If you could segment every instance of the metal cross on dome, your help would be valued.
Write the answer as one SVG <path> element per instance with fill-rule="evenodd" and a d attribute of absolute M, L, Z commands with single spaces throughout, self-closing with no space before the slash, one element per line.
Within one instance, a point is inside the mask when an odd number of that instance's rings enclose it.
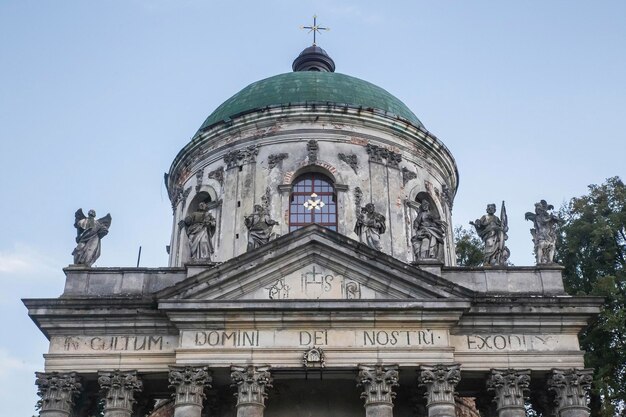
<path fill-rule="evenodd" d="M 314 209 L 318 210 L 322 211 L 321 210 L 323 206 L 324 208 L 325 204 L 322 200 L 317 199 L 318 195 L 316 193 L 312 193 L 309 199 L 303 203 L 303 206 L 310 211 L 314 210 Z"/>
<path fill-rule="evenodd" d="M 304 29 L 309 29 L 309 33 L 313 32 L 313 44 L 315 47 L 316 43 L 316 33 L 321 33 L 322 30 L 328 31 L 331 29 L 327 27 L 318 26 L 316 21 L 317 17 L 315 14 L 313 17 L 314 21 L 313 22 L 313 26 L 302 26 L 299 28 Z"/>

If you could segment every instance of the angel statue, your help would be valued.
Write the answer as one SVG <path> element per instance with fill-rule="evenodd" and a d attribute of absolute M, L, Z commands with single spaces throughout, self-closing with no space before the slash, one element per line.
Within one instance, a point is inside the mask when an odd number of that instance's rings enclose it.
<path fill-rule="evenodd" d="M 108 234 L 109 226 L 110 228 L 112 217 L 108 214 L 100 219 L 96 219 L 96 213 L 93 209 L 88 212 L 87 218 L 80 208 L 75 213 L 75 221 L 74 226 L 77 230 L 77 235 L 76 239 L 77 245 L 72 254 L 74 257 L 74 264 L 79 265 L 85 265 L 89 267 L 99 258 L 101 251 L 101 239 Z"/>
<path fill-rule="evenodd" d="M 535 204 L 535 213 L 529 212 L 525 213 L 525 219 L 533 221 L 535 227 L 530 230 L 533 240 L 537 264 L 546 264 L 553 263 L 556 245 L 557 235 L 557 227 L 563 221 L 549 211 L 555 208 L 544 200 L 542 200 Z"/>
<path fill-rule="evenodd" d="M 375 211 L 375 207 L 373 203 L 368 203 L 361 209 L 361 213 L 359 214 L 354 228 L 354 231 L 359 237 L 362 243 L 363 241 L 363 233 L 365 236 L 365 243 L 371 248 L 380 251 L 382 251 L 380 240 L 380 235 L 386 232 L 386 220 L 385 216 Z"/>
<path fill-rule="evenodd" d="M 496 204 L 488 204 L 486 211 L 487 214 L 469 224 L 475 227 L 477 233 L 484 243 L 484 252 L 483 265 L 487 266 L 498 265 L 505 265 L 510 255 L 510 250 L 504 245 L 508 237 L 508 219 L 505 206 L 503 200 L 502 205 L 500 219 L 495 215 L 496 209 Z"/>

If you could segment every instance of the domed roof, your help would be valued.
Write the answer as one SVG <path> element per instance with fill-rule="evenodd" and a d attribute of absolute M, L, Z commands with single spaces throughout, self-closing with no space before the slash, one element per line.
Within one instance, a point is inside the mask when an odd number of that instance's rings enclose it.
<path fill-rule="evenodd" d="M 408 107 L 398 99 L 385 90 L 375 85 L 357 78 L 342 74 L 332 72 L 312 71 L 301 71 L 277 75 L 251 84 L 246 87 L 219 106 L 205 121 L 200 128 L 200 131 L 212 125 L 222 121 L 226 121 L 238 115 L 260 110 L 270 106 L 304 104 L 325 104 L 329 103 L 381 110 L 390 114 L 401 118 L 419 127 L 423 127 L 422 123 Z"/>

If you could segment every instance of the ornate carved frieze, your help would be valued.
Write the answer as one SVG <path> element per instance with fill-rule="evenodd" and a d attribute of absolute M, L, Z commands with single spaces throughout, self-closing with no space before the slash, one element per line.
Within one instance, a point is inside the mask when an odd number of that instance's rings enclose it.
<path fill-rule="evenodd" d="M 498 410 L 505 408 L 524 408 L 525 399 L 528 395 L 530 382 L 530 370 L 498 369 L 492 369 L 491 373 L 487 381 L 487 390 L 494 393 L 494 400 Z"/>
<path fill-rule="evenodd" d="M 181 405 L 193 405 L 202 406 L 202 402 L 205 397 L 205 388 L 211 388 L 212 378 L 207 367 L 190 367 L 170 367 L 169 379 L 170 387 L 175 389 L 175 402 L 176 406 Z"/>
<path fill-rule="evenodd" d="M 548 381 L 548 390 L 554 393 L 555 397 L 556 412 L 557 416 L 563 409 L 570 408 L 582 408 L 588 410 L 588 393 L 591 387 L 593 370 L 589 369 L 553 369 L 550 377 Z"/>
<path fill-rule="evenodd" d="M 36 384 L 38 388 L 37 394 L 40 398 L 38 405 L 42 414 L 45 412 L 56 412 L 60 414 L 66 413 L 69 416 L 72 410 L 75 398 L 82 388 L 78 375 L 74 372 L 68 373 L 60 373 L 56 372 L 48 373 L 44 373 L 36 372 Z"/>
<path fill-rule="evenodd" d="M 417 178 L 417 174 L 414 172 L 405 167 L 403 167 L 401 171 L 402 173 L 403 187 L 405 187 L 408 182 L 413 179 Z"/>
<path fill-rule="evenodd" d="M 319 148 L 318 142 L 315 140 L 309 140 L 307 143 L 307 148 L 308 160 L 309 164 L 313 164 L 317 162 L 318 158 L 318 154 Z"/>
<path fill-rule="evenodd" d="M 343 161 L 351 167 L 355 173 L 356 174 L 358 174 L 358 158 L 356 154 L 349 154 L 339 153 L 338 156 L 339 160 Z"/>
<path fill-rule="evenodd" d="M 109 410 L 122 410 L 127 411 L 129 417 L 132 412 L 133 406 L 135 402 L 135 393 L 141 391 L 142 387 L 142 382 L 138 379 L 136 371 L 124 372 L 115 371 L 111 372 L 100 372 L 98 382 L 102 390 L 105 403 L 104 408 L 105 412 Z"/>
<path fill-rule="evenodd" d="M 219 168 L 208 173 L 208 178 L 210 179 L 214 179 L 219 182 L 220 185 L 223 185 L 224 181 L 224 168 L 223 166 L 219 167 Z"/>
<path fill-rule="evenodd" d="M 421 366 L 418 381 L 420 386 L 426 388 L 425 396 L 428 405 L 439 403 L 445 403 L 454 404 L 455 387 L 461 379 L 460 364 L 454 364 L 450 365 Z"/>
<path fill-rule="evenodd" d="M 204 168 L 201 168 L 196 174 L 196 185 L 195 187 L 197 193 L 200 189 L 201 189 L 203 181 L 204 172 Z"/>
<path fill-rule="evenodd" d="M 279 153 L 277 154 L 273 154 L 269 155 L 267 160 L 268 166 L 270 170 L 277 166 L 283 160 L 288 158 L 288 154 L 286 153 Z"/>
<path fill-rule="evenodd" d="M 254 404 L 264 406 L 264 402 L 267 397 L 266 389 L 272 387 L 272 379 L 269 370 L 269 366 L 262 366 L 256 367 L 252 365 L 246 367 L 232 366 L 231 371 L 231 378 L 233 382 L 232 386 L 237 389 L 237 405 L 248 404 Z"/>
<path fill-rule="evenodd" d="M 359 365 L 358 386 L 363 386 L 363 392 L 360 397 L 365 400 L 365 405 L 386 403 L 391 405 L 396 395 L 392 388 L 399 386 L 398 379 L 398 366 L 364 365 Z"/>
<path fill-rule="evenodd" d="M 256 162 L 256 157 L 258 154 L 258 145 L 252 145 L 245 148 L 231 151 L 224 156 L 224 160 L 227 166 L 227 169 L 231 169 L 237 167 L 243 166 L 243 165 Z"/>
<path fill-rule="evenodd" d="M 399 164 L 402 160 L 401 154 L 392 151 L 386 148 L 382 147 L 376 145 L 368 144 L 366 148 L 369 158 L 370 162 L 373 162 L 386 165 L 393 168 L 399 168 Z"/>

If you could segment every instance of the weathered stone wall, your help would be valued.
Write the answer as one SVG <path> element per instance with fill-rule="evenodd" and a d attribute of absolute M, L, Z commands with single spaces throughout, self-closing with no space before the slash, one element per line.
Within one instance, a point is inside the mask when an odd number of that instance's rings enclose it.
<path fill-rule="evenodd" d="M 243 218 L 252 213 L 254 204 L 263 204 L 263 197 L 269 197 L 267 204 L 271 218 L 279 222 L 273 231 L 282 235 L 288 233 L 290 185 L 300 174 L 313 171 L 325 174 L 336 183 L 338 219 L 338 232 L 354 239 L 360 239 L 353 231 L 359 209 L 355 197 L 357 186 L 362 194 L 360 207 L 370 202 L 386 217 L 387 229 L 381 238 L 382 251 L 406 262 L 414 261 L 410 240 L 416 211 L 405 203 L 427 195 L 437 213 L 448 225 L 444 260 L 446 265 L 455 265 L 452 237 L 451 206 L 457 183 L 456 165 L 446 147 L 426 131 L 376 115 L 364 115 L 306 109 L 274 110 L 255 115 L 248 115 L 234 121 L 231 127 L 219 126 L 197 137 L 179 155 L 172 166 L 167 182 L 174 209 L 174 224 L 170 248 L 170 266 L 181 266 L 189 260 L 189 252 L 186 234 L 178 225 L 197 205 L 198 200 L 210 196 L 212 201 L 220 201 L 210 209 L 217 222 L 213 243 L 215 251 L 212 261 L 225 261 L 246 251 L 247 233 Z M 312 154 L 306 147 L 309 140 L 317 140 L 318 150 Z M 346 155 L 358 162 L 351 164 Z"/>

